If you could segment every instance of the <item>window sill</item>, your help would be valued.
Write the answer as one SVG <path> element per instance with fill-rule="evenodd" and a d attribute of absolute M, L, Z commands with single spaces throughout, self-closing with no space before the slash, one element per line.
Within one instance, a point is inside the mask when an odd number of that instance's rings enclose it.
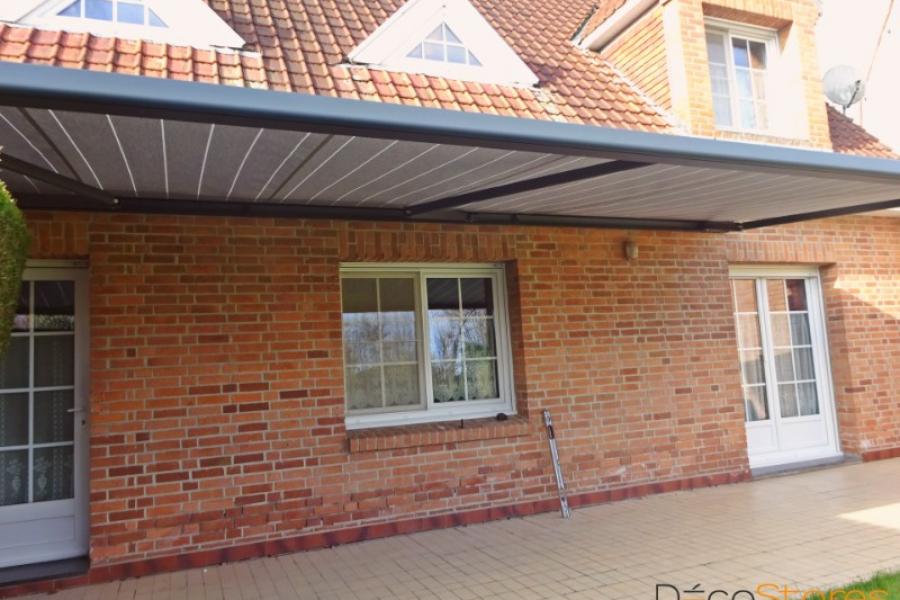
<path fill-rule="evenodd" d="M 350 453 L 359 453 L 448 444 L 492 439 L 518 437 L 528 435 L 531 429 L 527 418 L 523 416 L 511 416 L 505 421 L 498 421 L 494 418 L 479 419 L 462 421 L 462 428 L 459 420 L 431 423 L 366 429 L 349 431 L 348 436 Z"/>

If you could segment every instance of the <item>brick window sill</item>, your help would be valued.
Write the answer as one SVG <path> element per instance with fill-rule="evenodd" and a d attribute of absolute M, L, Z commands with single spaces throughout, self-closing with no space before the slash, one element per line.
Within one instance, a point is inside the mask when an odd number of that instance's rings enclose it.
<path fill-rule="evenodd" d="M 498 421 L 494 418 L 466 420 L 462 428 L 458 420 L 445 422 L 388 427 L 348 431 L 348 436 L 350 453 L 359 453 L 450 444 L 464 442 L 525 436 L 529 434 L 531 429 L 527 418 L 523 416 L 511 416 L 507 421 Z"/>

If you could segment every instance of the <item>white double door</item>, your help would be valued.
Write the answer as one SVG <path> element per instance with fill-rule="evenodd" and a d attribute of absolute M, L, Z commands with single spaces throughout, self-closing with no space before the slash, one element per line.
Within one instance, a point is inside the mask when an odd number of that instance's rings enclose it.
<path fill-rule="evenodd" d="M 732 268 L 732 288 L 742 377 L 749 462 L 752 469 L 830 458 L 840 455 L 837 433 L 819 277 L 816 269 L 796 268 Z"/>
<path fill-rule="evenodd" d="M 0 568 L 84 556 L 88 552 L 87 352 L 88 348 L 86 271 L 77 269 L 31 268 L 26 271 L 9 349 L 0 359 Z"/>

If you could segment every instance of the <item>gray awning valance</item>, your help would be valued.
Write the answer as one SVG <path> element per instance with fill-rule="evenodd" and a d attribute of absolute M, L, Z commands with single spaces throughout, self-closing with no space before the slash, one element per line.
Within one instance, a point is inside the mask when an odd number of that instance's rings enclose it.
<path fill-rule="evenodd" d="M 852 156 L 824 152 L 503 117 L 29 65 L 0 63 L 0 173 L 25 206 L 200 213 L 616 226 L 709 230 L 728 230 L 900 206 L 900 161 Z"/>

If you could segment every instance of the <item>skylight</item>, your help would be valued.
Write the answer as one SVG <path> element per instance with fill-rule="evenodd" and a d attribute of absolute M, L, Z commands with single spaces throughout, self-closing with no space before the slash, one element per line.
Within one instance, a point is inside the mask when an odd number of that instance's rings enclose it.
<path fill-rule="evenodd" d="M 166 28 L 166 24 L 154 11 L 145 5 L 143 0 L 76 0 L 57 13 L 58 16 L 88 19 L 133 25 Z"/>
<path fill-rule="evenodd" d="M 406 55 L 411 58 L 473 66 L 481 66 L 482 64 L 471 51 L 467 49 L 465 45 L 446 23 L 442 23 L 431 32 L 425 39 L 417 45 Z"/>

